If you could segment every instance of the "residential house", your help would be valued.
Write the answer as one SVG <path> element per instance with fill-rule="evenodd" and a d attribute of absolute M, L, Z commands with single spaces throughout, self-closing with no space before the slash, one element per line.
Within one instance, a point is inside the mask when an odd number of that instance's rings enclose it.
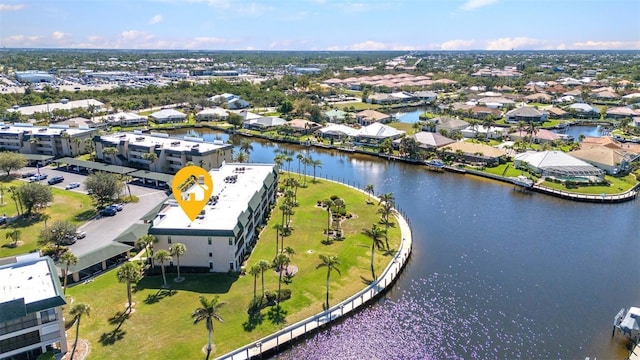
<path fill-rule="evenodd" d="M 320 136 L 324 138 L 335 139 L 340 139 L 342 140 L 350 138 L 354 138 L 358 133 L 358 129 L 349 126 L 338 124 L 331 124 L 326 126 L 319 129 L 316 133 Z"/>
<path fill-rule="evenodd" d="M 421 131 L 411 135 L 419 144 L 420 148 L 427 150 L 434 150 L 453 143 L 456 141 L 437 133 Z M 402 139 L 398 139 L 394 141 L 399 143 Z"/>
<path fill-rule="evenodd" d="M 524 97 L 523 100 L 530 102 L 547 103 L 547 104 L 552 102 L 553 98 L 554 97 L 546 93 L 536 93 Z"/>
<path fill-rule="evenodd" d="M 552 106 L 553 107 L 546 107 L 544 111 L 548 113 L 549 118 L 556 119 L 564 119 L 568 117 L 570 113 L 560 108 Z"/>
<path fill-rule="evenodd" d="M 322 127 L 320 124 L 308 120 L 302 119 L 295 119 L 288 121 L 285 125 L 289 126 L 294 132 L 299 135 L 304 135 L 311 134 Z"/>
<path fill-rule="evenodd" d="M 148 124 L 148 119 L 135 113 L 127 112 L 119 112 L 119 113 L 107 115 L 102 118 L 104 122 L 110 126 L 120 126 L 124 127 L 139 126 L 143 126 Z"/>
<path fill-rule="evenodd" d="M 222 184 L 214 187 L 212 195 L 199 216 L 195 221 L 191 221 L 177 203 L 169 201 L 153 220 L 149 233 L 159 240 L 154 246 L 155 251 L 162 249 L 168 250 L 176 243 L 184 243 L 189 250 L 186 254 L 180 257 L 180 266 L 208 268 L 210 272 L 239 272 L 245 256 L 253 247 L 257 239 L 257 228 L 264 225 L 271 207 L 276 200 L 278 172 L 274 164 L 231 164 L 227 163 L 219 168 L 209 171 L 214 184 Z M 224 181 L 230 178 L 234 178 L 233 182 Z"/>
<path fill-rule="evenodd" d="M 523 121 L 527 123 L 537 122 L 538 123 L 543 123 L 548 119 L 548 114 L 533 107 L 527 106 L 523 106 L 512 110 L 506 113 L 506 122 L 516 123 L 520 121 Z"/>
<path fill-rule="evenodd" d="M 613 107 L 606 110 L 605 118 L 606 117 L 607 118 L 613 119 L 632 118 L 640 115 L 640 110 L 635 110 L 629 107 Z"/>
<path fill-rule="evenodd" d="M 482 134 L 484 138 L 489 139 L 498 139 L 503 137 L 507 135 L 509 128 L 505 127 L 492 126 L 487 128 L 483 125 L 479 125 L 475 126 L 470 126 L 460 131 L 465 138 L 475 138 Z"/>
<path fill-rule="evenodd" d="M 537 129 L 535 133 L 533 134 L 528 133 L 526 130 L 518 131 L 508 134 L 511 140 L 528 140 L 530 136 L 532 142 L 538 144 L 545 143 L 549 143 L 555 141 L 559 141 L 563 140 L 563 137 L 549 130 L 545 129 Z"/>
<path fill-rule="evenodd" d="M 493 116 L 495 118 L 493 119 L 498 119 L 502 117 L 502 113 L 498 110 L 492 108 L 481 106 L 472 106 L 468 111 L 468 112 L 471 116 L 472 117 L 478 119 L 484 119 L 489 116 Z"/>
<path fill-rule="evenodd" d="M 171 138 L 166 134 L 158 133 L 151 133 L 150 135 L 126 133 L 116 133 L 99 136 L 94 139 L 97 159 L 115 165 L 126 166 L 171 174 L 175 173 L 188 164 L 193 164 L 208 169 L 220 167 L 224 161 L 232 161 L 232 145 L 218 141 L 211 143 L 195 137 Z M 104 154 L 105 148 L 117 148 L 117 154 Z M 149 158 L 148 153 L 156 153 L 155 159 Z"/>
<path fill-rule="evenodd" d="M 432 103 L 437 99 L 437 95 L 435 92 L 429 91 L 418 91 L 413 94 L 416 98 L 426 103 Z"/>
<path fill-rule="evenodd" d="M 260 132 L 272 130 L 279 126 L 287 124 L 286 120 L 276 117 L 261 117 L 256 119 L 247 120 L 243 122 L 243 127 L 250 130 L 262 131 Z"/>
<path fill-rule="evenodd" d="M 458 141 L 440 148 L 440 150 L 449 156 L 455 157 L 458 161 L 462 161 L 472 163 L 483 163 L 487 165 L 495 165 L 499 163 L 501 158 L 505 157 L 507 153 L 505 150 L 494 147 L 484 144 L 465 141 Z"/>
<path fill-rule="evenodd" d="M 223 93 L 225 94 L 216 95 L 209 98 L 208 100 L 212 102 L 217 105 L 221 105 L 224 107 L 226 103 L 226 108 L 235 110 L 248 108 L 250 106 L 249 102 L 242 99 L 237 95 L 232 94 L 228 93 Z"/>
<path fill-rule="evenodd" d="M 633 160 L 637 159 L 638 153 L 632 152 L 615 145 L 611 146 L 605 146 L 593 146 L 573 151 L 568 154 L 574 157 L 580 159 L 602 170 L 611 175 L 615 175 L 619 173 L 628 171 Z"/>
<path fill-rule="evenodd" d="M 187 119 L 187 115 L 181 112 L 174 109 L 164 109 L 159 111 L 155 112 L 150 115 L 151 120 L 158 124 L 173 123 L 182 123 Z"/>
<path fill-rule="evenodd" d="M 0 264 L 0 277 L 2 285 L 2 292 L 0 296 L 0 350 L 0 359 L 37 359 L 39 355 L 49 351 L 53 352 L 56 358 L 61 358 L 67 351 L 67 342 L 62 308 L 66 302 L 53 260 L 49 257 L 42 257 L 36 253 L 4 259 Z"/>
<path fill-rule="evenodd" d="M 435 132 L 441 133 L 441 130 L 445 130 L 447 134 L 452 134 L 453 132 L 460 131 L 468 127 L 469 123 L 465 121 L 458 118 L 444 117 L 438 117 L 430 120 L 428 123 L 432 123 L 435 122 Z M 429 131 L 434 129 L 429 128 L 429 124 L 423 125 L 423 130 Z"/>
<path fill-rule="evenodd" d="M 529 151 L 515 156 L 514 162 L 515 168 L 521 168 L 528 169 L 543 177 L 554 177 L 563 180 L 569 179 L 574 180 L 581 178 L 585 181 L 599 181 L 603 179 L 605 172 L 590 164 L 573 156 L 561 151 L 543 151 L 539 152 L 533 151 Z"/>
<path fill-rule="evenodd" d="M 387 114 L 382 113 L 374 110 L 363 110 L 355 114 L 356 122 L 362 126 L 366 126 L 377 122 L 384 123 L 392 121 L 392 116 Z"/>
<path fill-rule="evenodd" d="M 599 110 L 591 105 L 584 103 L 574 103 L 567 108 L 569 112 L 573 113 L 576 117 L 589 118 L 594 118 L 600 116 Z"/>
<path fill-rule="evenodd" d="M 196 114 L 196 121 L 214 121 L 225 120 L 229 117 L 229 112 L 223 108 L 217 106 L 212 108 L 207 108 L 202 110 Z"/>
<path fill-rule="evenodd" d="M 355 137 L 355 142 L 365 145 L 376 146 L 386 139 L 394 140 L 399 138 L 403 136 L 407 132 L 400 130 L 396 129 L 387 125 L 377 122 L 368 125 L 363 127 L 359 129 Z"/>
<path fill-rule="evenodd" d="M 346 117 L 347 112 L 340 110 L 336 109 L 332 109 L 332 110 L 327 111 L 323 114 L 327 120 L 332 123 L 344 123 L 346 119 L 347 115 Z"/>

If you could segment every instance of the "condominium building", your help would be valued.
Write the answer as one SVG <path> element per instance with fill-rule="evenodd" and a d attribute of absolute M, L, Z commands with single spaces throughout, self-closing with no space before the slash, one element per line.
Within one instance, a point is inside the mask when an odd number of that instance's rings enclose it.
<path fill-rule="evenodd" d="M 0 123 L 0 150 L 5 151 L 13 151 L 28 154 L 49 155 L 54 157 L 75 156 L 86 153 L 85 140 L 92 138 L 96 131 L 95 129 L 83 128 L 71 128 L 67 125 L 51 125 L 48 127 L 39 127 L 26 123 L 18 123 L 10 124 Z"/>
<path fill-rule="evenodd" d="M 28 360 L 35 359 L 41 354 L 48 351 L 53 351 L 57 358 L 61 358 L 67 351 L 65 330 L 61 307 L 66 303 L 53 260 L 49 257 L 41 257 L 36 253 L 0 260 L 0 327 L 0 359 Z"/>
<path fill-rule="evenodd" d="M 274 164 L 251 164 L 227 164 L 210 172 L 213 182 L 213 191 L 206 205 L 195 221 L 191 221 L 175 201 L 169 202 L 166 207 L 159 212 L 153 221 L 148 233 L 157 237 L 158 243 L 154 244 L 154 249 L 170 249 L 173 243 L 182 243 L 186 245 L 187 251 L 180 259 L 180 266 L 207 267 L 213 272 L 239 271 L 244 255 L 251 250 L 257 238 L 256 227 L 263 224 L 272 204 L 276 199 L 278 172 Z"/>
<path fill-rule="evenodd" d="M 120 133 L 105 135 L 94 139 L 97 159 L 116 165 L 147 169 L 153 171 L 174 174 L 183 167 L 189 165 L 194 165 L 209 169 L 220 167 L 224 161 L 231 161 L 233 148 L 231 144 L 226 144 L 221 141 L 206 142 L 201 138 L 192 137 L 178 138 L 170 138 L 168 134 L 154 133 L 147 135 L 139 133 Z M 114 148 L 118 151 L 115 154 L 103 151 L 107 148 Z M 152 156 L 146 155 L 151 153 L 156 154 Z"/>

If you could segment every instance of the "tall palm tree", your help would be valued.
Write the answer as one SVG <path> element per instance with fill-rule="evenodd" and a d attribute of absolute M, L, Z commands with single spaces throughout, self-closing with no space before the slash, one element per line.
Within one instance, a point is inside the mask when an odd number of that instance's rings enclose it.
<path fill-rule="evenodd" d="M 364 229 L 362 233 L 372 239 L 371 254 L 371 271 L 373 279 L 377 279 L 375 272 L 374 264 L 374 260 L 375 248 L 382 248 L 382 239 L 385 235 L 382 229 L 378 228 L 377 224 L 373 224 L 371 229 Z"/>
<path fill-rule="evenodd" d="M 287 155 L 284 157 L 284 161 L 287 162 L 287 171 L 289 175 L 290 177 L 291 175 L 291 168 L 290 170 L 291 163 L 293 160 L 293 158 L 291 156 Z"/>
<path fill-rule="evenodd" d="M 262 271 L 259 265 L 260 264 L 253 264 L 255 265 L 251 266 L 248 273 L 254 277 L 254 288 L 253 293 L 254 303 L 257 298 L 257 281 L 258 275 L 260 275 Z"/>
<path fill-rule="evenodd" d="M 330 228 L 331 212 L 331 208 L 334 204 L 333 200 L 329 199 L 325 199 L 324 201 L 323 199 L 323 206 L 326 206 L 327 216 L 327 240 L 325 241 L 329 242 L 329 232 Z"/>
<path fill-rule="evenodd" d="M 158 158 L 158 155 L 154 152 L 156 151 L 150 151 L 150 152 L 142 154 L 142 159 L 150 162 L 149 165 L 149 170 L 153 169 L 152 168 L 152 166 Z"/>
<path fill-rule="evenodd" d="M 115 147 L 107 147 L 103 149 L 102 154 L 111 156 L 112 160 L 112 163 L 115 163 L 115 157 L 119 152 L 117 148 Z"/>
<path fill-rule="evenodd" d="M 163 287 L 165 288 L 167 287 L 167 283 L 165 273 L 165 269 L 164 265 L 165 261 L 169 261 L 171 259 L 171 255 L 167 250 L 161 249 L 154 254 L 154 259 L 160 262 L 162 275 L 163 279 Z"/>
<path fill-rule="evenodd" d="M 182 243 L 176 243 L 170 248 L 171 252 L 170 253 L 172 256 L 176 256 L 177 264 L 177 271 L 178 275 L 177 279 L 182 280 L 181 274 L 180 271 L 180 257 L 184 255 L 185 254 L 187 250 L 186 246 Z"/>
<path fill-rule="evenodd" d="M 77 347 L 77 343 L 79 338 L 79 331 L 81 318 L 85 315 L 88 316 L 90 315 L 91 309 L 90 305 L 83 303 L 75 303 L 71 309 L 70 313 L 73 317 L 76 324 L 76 331 L 74 343 L 70 357 L 70 360 L 73 360 L 74 355 Z"/>
<path fill-rule="evenodd" d="M 71 153 L 73 154 L 71 155 L 78 155 L 80 152 L 80 145 L 82 142 L 82 140 L 78 137 L 74 137 L 72 141 L 73 145 L 75 145 L 76 154 Z"/>
<path fill-rule="evenodd" d="M 276 257 L 279 251 L 279 238 L 281 233 L 282 235 L 284 228 L 285 227 L 281 224 L 275 224 L 272 228 L 276 230 L 276 251 L 275 253 Z M 284 220 L 284 212 L 283 214 L 283 222 Z"/>
<path fill-rule="evenodd" d="M 327 256 L 323 254 L 319 254 L 319 258 L 320 258 L 322 262 L 316 265 L 316 269 L 323 267 L 327 267 L 326 288 L 326 297 L 325 310 L 329 310 L 329 293 L 330 277 L 332 270 L 336 271 L 341 275 L 340 269 L 336 267 L 341 264 L 336 256 Z"/>
<path fill-rule="evenodd" d="M 151 264 L 153 265 L 152 257 L 150 257 L 150 247 L 152 251 L 153 249 L 153 244 L 158 242 L 158 238 L 153 235 L 147 234 L 148 235 L 144 235 L 137 239 L 135 244 L 138 248 L 142 249 L 143 247 L 146 251 L 146 258 L 150 260 L 151 260 Z"/>
<path fill-rule="evenodd" d="M 122 174 L 121 177 L 121 182 L 122 180 L 127 189 L 129 194 L 129 197 L 131 200 L 132 196 L 130 186 L 130 184 L 129 184 L 132 180 L 132 176 Z"/>
<path fill-rule="evenodd" d="M 84 141 L 84 150 L 89 153 L 90 157 L 90 159 L 95 160 L 94 156 L 95 146 L 95 145 L 92 139 L 90 138 L 86 138 Z"/>
<path fill-rule="evenodd" d="M 250 154 L 252 150 L 253 152 L 253 147 L 250 141 L 244 140 L 243 140 L 240 145 L 240 150 L 246 153 L 246 162 L 249 162 Z"/>
<path fill-rule="evenodd" d="M 260 268 L 261 272 L 261 276 L 262 294 L 262 298 L 264 298 L 265 287 L 264 286 L 264 272 L 269 269 L 271 268 L 271 264 L 266 260 L 260 260 L 257 264 Z"/>
<path fill-rule="evenodd" d="M 119 268 L 116 274 L 119 282 L 123 282 L 127 284 L 127 289 L 128 305 L 127 312 L 130 312 L 132 307 L 132 300 L 131 283 L 137 282 L 142 278 L 141 267 L 137 263 L 128 261 Z"/>
<path fill-rule="evenodd" d="M 191 316 L 194 321 L 194 325 L 204 320 L 205 322 L 208 333 L 207 358 L 209 358 L 212 347 L 212 338 L 214 330 L 213 321 L 214 319 L 222 323 L 225 322 L 219 312 L 221 307 L 227 303 L 223 302 L 220 302 L 218 295 L 210 300 L 208 300 L 203 296 L 199 296 L 200 306 L 194 310 Z"/>
<path fill-rule="evenodd" d="M 304 157 L 304 155 L 300 153 L 299 152 L 296 156 L 296 158 L 298 161 L 298 177 L 301 178 L 301 164 L 302 160 Z"/>
<path fill-rule="evenodd" d="M 65 265 L 64 277 L 63 286 L 63 294 L 66 294 L 67 284 L 70 266 L 73 265 L 77 264 L 78 260 L 78 258 L 69 250 L 68 250 L 61 256 L 61 260 Z"/>
<path fill-rule="evenodd" d="M 286 254 L 280 253 L 274 258 L 273 263 L 273 267 L 278 271 L 279 275 L 278 289 L 277 304 L 277 308 L 280 309 L 281 286 L 282 282 L 282 276 L 285 270 L 290 262 L 290 258 Z"/>
<path fill-rule="evenodd" d="M 316 180 L 316 168 L 321 167 L 322 167 L 322 163 L 321 160 L 317 160 L 311 159 L 310 162 L 310 164 L 313 168 L 313 182 L 317 181 Z"/>
<path fill-rule="evenodd" d="M 365 191 L 368 195 L 368 203 L 371 203 L 371 195 L 374 194 L 374 186 L 373 184 L 369 184 L 365 186 Z"/>
<path fill-rule="evenodd" d="M 276 164 L 279 170 L 282 169 L 283 163 L 284 165 L 284 160 L 286 156 L 285 154 L 280 153 L 274 157 L 274 161 Z"/>
<path fill-rule="evenodd" d="M 310 158 L 306 157 L 305 156 L 302 160 L 302 164 L 304 165 L 304 175 L 303 186 L 306 186 L 307 174 L 307 166 L 310 165 Z"/>
<path fill-rule="evenodd" d="M 536 122 L 532 121 L 528 123 L 527 130 L 527 134 L 529 134 L 529 143 L 531 144 L 533 141 L 534 136 L 538 133 L 539 129 L 538 130 L 538 125 Z"/>
<path fill-rule="evenodd" d="M 41 213 L 40 216 L 40 221 L 41 219 L 44 223 L 44 226 L 46 229 L 47 225 L 47 221 L 52 218 L 51 217 L 49 214 L 45 213 Z"/>
<path fill-rule="evenodd" d="M 16 247 L 21 236 L 21 230 L 15 229 L 10 231 L 9 231 L 5 234 L 5 238 L 7 239 L 11 239 L 12 241 L 11 247 Z"/>

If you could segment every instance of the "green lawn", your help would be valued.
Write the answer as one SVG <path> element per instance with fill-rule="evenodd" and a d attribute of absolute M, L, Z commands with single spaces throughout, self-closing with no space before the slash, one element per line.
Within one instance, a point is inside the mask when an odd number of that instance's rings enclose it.
<path fill-rule="evenodd" d="M 411 123 L 396 122 L 392 122 L 388 124 L 386 124 L 396 129 L 404 131 L 408 134 L 406 135 L 413 135 L 416 130 L 414 130 L 413 125 L 415 124 Z M 422 130 L 417 130 L 419 131 L 421 131 Z"/>
<path fill-rule="evenodd" d="M 510 162 L 505 164 L 501 164 L 495 167 L 487 167 L 482 171 L 496 175 L 507 177 L 516 177 L 522 175 L 528 176 L 527 173 L 519 169 L 513 168 L 513 163 Z"/>
<path fill-rule="evenodd" d="M 6 225 L 0 227 L 0 257 L 11 256 L 34 251 L 37 247 L 37 240 L 41 231 L 44 226 L 44 222 L 37 214 L 29 218 L 21 218 Z M 47 222 L 49 224 L 59 220 L 67 220 L 77 226 L 81 225 L 95 215 L 96 211 L 91 199 L 88 195 L 56 188 L 52 188 L 54 200 L 42 213 L 47 214 L 51 217 Z M 5 190 L 4 195 L 3 202 L 0 206 L 0 212 L 10 217 L 17 216 L 16 204 L 11 198 L 9 192 Z M 8 247 L 12 240 L 6 238 L 6 233 L 15 229 L 21 230 L 20 239 L 24 244 L 15 248 Z M 20 186 L 26 182 L 19 180 L 13 180 L 11 181 L 4 181 L 0 184 L 6 189 L 13 185 Z"/>
<path fill-rule="evenodd" d="M 67 293 L 76 300 L 92 305 L 91 317 L 83 318 L 80 337 L 90 340 L 92 359 L 120 359 L 125 354 L 135 354 L 138 359 L 191 359 L 203 357 L 201 349 L 207 342 L 207 332 L 204 324 L 193 325 L 190 315 L 199 304 L 198 297 L 203 295 L 209 298 L 218 295 L 227 304 L 220 310 L 225 323 L 215 323 L 214 343 L 217 347 L 211 358 L 232 350 L 321 311 L 325 295 L 326 269 L 315 269 L 319 261 L 318 254 L 335 255 L 339 257 L 341 276 L 334 271 L 331 276 L 330 304 L 334 304 L 363 288 L 371 277 L 369 265 L 371 241 L 360 232 L 378 221 L 377 204 L 367 204 L 367 195 L 324 180 L 314 184 L 308 178 L 309 187 L 297 190 L 299 204 L 292 218 L 293 233 L 285 239 L 285 247 L 290 245 L 296 252 L 291 262 L 299 268 L 291 284 L 281 285 L 292 290 L 292 298 L 280 304 L 286 315 L 285 323 L 274 323 L 272 308 L 263 309 L 260 319 L 250 322 L 246 311 L 253 294 L 253 277 L 248 275 L 235 279 L 225 274 L 187 274 L 184 283 L 171 283 L 172 291 L 160 290 L 161 276 L 145 277 L 137 286 L 134 295 L 135 311 L 130 318 L 121 321 L 117 315 L 124 310 L 126 302 L 126 286 L 116 282 L 115 271 L 109 272 L 90 283 L 70 288 Z M 345 240 L 322 245 L 327 219 L 327 211 L 316 206 L 316 202 L 335 194 L 343 198 L 347 205 L 347 211 L 355 215 L 342 224 Z M 271 260 L 275 254 L 275 230 L 271 227 L 282 220 L 277 205 L 248 262 L 248 267 L 260 260 Z M 379 275 L 393 257 L 378 250 L 375 257 L 376 271 Z M 277 290 L 277 274 L 269 269 L 265 274 L 265 289 Z M 390 231 L 390 246 L 393 250 L 399 246 L 400 234 L 399 228 L 391 227 Z M 68 337 L 74 337 L 74 328 L 68 330 Z M 258 278 L 258 294 L 262 288 Z M 176 275 L 167 275 L 171 279 Z"/>
<path fill-rule="evenodd" d="M 546 181 L 545 181 L 540 185 L 567 192 L 583 194 L 594 194 L 598 195 L 603 194 L 618 194 L 629 190 L 637 184 L 635 176 L 631 174 L 623 177 L 606 176 L 605 179 L 611 185 L 607 186 L 580 186 L 582 187 L 568 189 L 562 184 Z"/>

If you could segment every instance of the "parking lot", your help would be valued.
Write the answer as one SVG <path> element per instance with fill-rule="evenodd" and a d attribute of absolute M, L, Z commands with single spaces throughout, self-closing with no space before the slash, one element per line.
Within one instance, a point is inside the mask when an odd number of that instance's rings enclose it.
<path fill-rule="evenodd" d="M 138 222 L 140 218 L 167 198 L 166 190 L 130 184 L 131 194 L 139 197 L 139 202 L 135 203 L 125 204 L 122 211 L 119 211 L 115 216 L 105 217 L 99 216 L 79 227 L 80 230 L 84 231 L 88 234 L 84 239 L 80 239 L 74 244 L 69 246 L 73 253 L 79 257 L 90 252 L 95 249 L 100 248 L 107 245 L 133 224 Z M 40 174 L 47 174 L 49 179 L 55 176 L 63 176 L 64 180 L 60 183 L 53 185 L 48 185 L 54 187 L 64 190 L 69 183 L 76 182 L 81 183 L 80 187 L 66 191 L 71 191 L 87 193 L 84 183 L 87 175 L 70 171 L 64 171 L 49 167 L 40 168 Z M 36 168 L 24 168 L 17 173 L 35 172 Z M 47 181 L 42 179 L 40 183 L 47 185 Z"/>

